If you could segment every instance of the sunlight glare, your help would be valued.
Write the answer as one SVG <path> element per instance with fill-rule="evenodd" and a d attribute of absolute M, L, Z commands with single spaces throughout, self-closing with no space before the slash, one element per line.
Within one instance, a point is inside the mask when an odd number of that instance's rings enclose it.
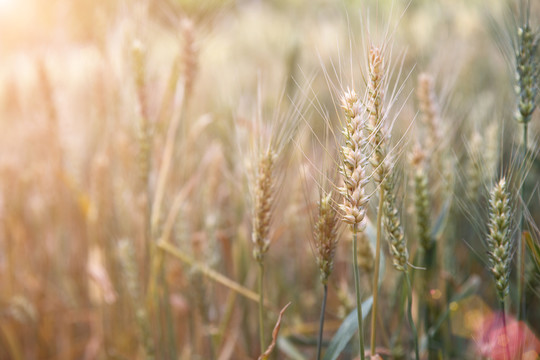
<path fill-rule="evenodd" d="M 12 11 L 15 7 L 16 6 L 17 0 L 0 0 L 0 15 L 3 15 Z"/>

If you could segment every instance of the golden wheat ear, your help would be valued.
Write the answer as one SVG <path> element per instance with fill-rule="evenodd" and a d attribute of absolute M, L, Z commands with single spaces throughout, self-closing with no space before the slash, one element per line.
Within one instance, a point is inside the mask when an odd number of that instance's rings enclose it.
<path fill-rule="evenodd" d="M 252 239 L 254 246 L 253 255 L 257 262 L 262 262 L 264 255 L 268 250 L 270 243 L 270 228 L 275 197 L 275 153 L 269 149 L 266 153 L 261 155 L 258 163 L 254 189 L 253 231 L 252 235 Z"/>
<path fill-rule="evenodd" d="M 344 222 L 351 225 L 353 234 L 353 266 L 356 294 L 359 347 L 361 360 L 365 358 L 364 350 L 363 325 L 359 284 L 358 258 L 357 254 L 358 235 L 365 230 L 367 221 L 366 216 L 367 206 L 369 199 L 365 189 L 369 179 L 366 175 L 366 169 L 369 159 L 366 154 L 367 146 L 366 126 L 368 119 L 368 112 L 361 104 L 354 90 L 349 90 L 342 96 L 342 105 L 346 119 L 344 128 L 342 132 L 346 143 L 341 147 L 341 162 L 340 171 L 343 180 L 344 186 L 340 189 L 343 197 L 343 202 L 340 206 Z"/>
<path fill-rule="evenodd" d="M 321 194 L 321 198 L 318 202 L 318 217 L 314 229 L 314 239 L 317 263 L 319 267 L 321 282 L 326 285 L 329 277 L 333 270 L 334 264 L 334 259 L 338 238 L 338 215 L 333 206 L 332 192 Z"/>

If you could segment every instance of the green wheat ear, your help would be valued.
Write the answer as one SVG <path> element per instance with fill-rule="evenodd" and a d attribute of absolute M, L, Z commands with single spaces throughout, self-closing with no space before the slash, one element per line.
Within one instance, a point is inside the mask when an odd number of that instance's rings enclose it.
<path fill-rule="evenodd" d="M 515 117 L 519 123 L 527 123 L 531 120 L 532 115 L 536 108 L 536 103 L 538 95 L 538 84 L 540 77 L 540 62 L 538 49 L 540 41 L 538 34 L 531 29 L 529 23 L 518 29 L 518 39 L 516 51 L 516 80 L 517 82 L 515 90 L 518 97 L 518 108 Z"/>
<path fill-rule="evenodd" d="M 494 277 L 498 296 L 501 302 L 505 302 L 504 301 L 509 292 L 509 281 L 511 257 L 511 228 L 509 197 L 506 180 L 503 177 L 491 190 L 490 196 L 489 229 L 487 239 L 490 270 Z"/>
<path fill-rule="evenodd" d="M 426 170 L 426 154 L 418 144 L 413 150 L 411 157 L 411 164 L 414 170 L 413 183 L 414 181 L 414 203 L 416 215 L 417 234 L 419 238 L 421 247 L 426 251 L 432 248 L 433 242 L 431 235 L 430 210 L 430 196 L 428 186 L 428 176 Z"/>
<path fill-rule="evenodd" d="M 383 186 L 385 194 L 384 199 L 384 215 L 383 220 L 389 243 L 390 253 L 392 257 L 393 265 L 398 271 L 407 272 L 409 256 L 406 242 L 398 210 L 396 205 L 395 190 L 394 169 L 390 169 L 390 173 L 383 183 Z M 391 161 L 388 157 L 387 161 Z M 387 168 L 391 168 L 390 164 Z"/>

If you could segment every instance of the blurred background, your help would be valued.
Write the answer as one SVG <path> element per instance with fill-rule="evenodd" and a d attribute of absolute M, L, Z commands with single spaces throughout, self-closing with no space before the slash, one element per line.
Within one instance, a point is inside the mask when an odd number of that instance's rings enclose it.
<path fill-rule="evenodd" d="M 414 253 L 414 223 L 406 190 L 408 185 L 407 154 L 421 135 L 415 89 L 418 75 L 424 71 L 433 77 L 447 154 L 453 161 L 455 212 L 452 224 L 455 249 L 440 256 L 456 260 L 449 278 L 457 290 L 475 278 L 475 301 L 463 302 L 462 313 L 497 307 L 492 280 L 486 268 L 484 243 L 487 187 L 495 175 L 480 172 L 479 201 L 466 198 L 471 165 L 489 141 L 485 136 L 489 124 L 497 124 L 496 173 L 509 171 L 519 140 L 513 118 L 515 108 L 511 35 L 519 18 L 517 4 L 511 1 L 465 0 L 358 1 L 306 0 L 240 1 L 224 0 L 77 0 L 0 0 L 0 359 L 149 359 L 151 354 L 158 359 L 245 359 L 257 357 L 257 305 L 175 256 L 163 255 L 155 292 L 151 296 L 153 245 L 163 234 L 190 259 L 218 271 L 248 289 L 256 289 L 251 252 L 251 215 L 245 151 L 254 135 L 251 120 L 260 112 L 266 120 L 281 118 L 297 121 L 299 129 L 286 152 L 273 238 L 268 255 L 267 292 L 272 308 L 269 323 L 275 323 L 275 310 L 292 300 L 281 330 L 282 338 L 276 358 L 313 359 L 320 298 L 317 268 L 310 243 L 318 183 L 298 169 L 323 167 L 325 154 L 316 138 L 325 135 L 324 124 L 339 126 L 339 94 L 350 85 L 362 92 L 367 43 L 387 44 L 388 65 L 394 67 L 388 94 L 396 87 L 393 138 L 399 145 L 404 221 Z M 327 336 L 328 340 L 354 306 L 347 232 L 342 232 L 328 306 Z M 476 359 L 474 333 L 461 316 L 452 335 L 463 346 L 447 357 Z M 534 158 L 526 185 L 531 223 L 539 219 L 538 162 Z M 529 326 L 539 332 L 538 276 L 531 279 Z M 173 136 L 172 164 L 164 185 L 159 184 L 169 136 Z M 536 149 L 540 125 L 538 111 L 530 123 L 530 139 Z M 393 294 L 396 281 L 389 263 L 383 292 Z M 531 21 L 537 27 L 540 22 L 540 3 L 532 0 Z M 388 337 L 401 326 L 396 316 L 388 319 Z M 154 223 L 148 214 L 162 208 Z M 164 197 L 156 202 L 156 189 L 163 189 Z M 393 296 L 382 305 L 392 309 Z M 177 131 L 170 128 L 180 118 Z"/>

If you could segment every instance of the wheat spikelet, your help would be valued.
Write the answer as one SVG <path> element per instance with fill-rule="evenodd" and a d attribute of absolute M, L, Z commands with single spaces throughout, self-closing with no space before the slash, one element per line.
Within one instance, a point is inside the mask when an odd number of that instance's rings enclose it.
<path fill-rule="evenodd" d="M 417 97 L 419 102 L 419 106 L 422 114 L 422 121 L 430 133 L 425 137 L 426 143 L 426 152 L 429 154 L 433 154 L 440 143 L 442 137 L 440 128 L 439 111 L 437 102 L 437 98 L 435 94 L 433 77 L 426 73 L 421 73 L 418 77 Z"/>
<path fill-rule="evenodd" d="M 531 117 L 537 106 L 536 102 L 538 97 L 539 82 L 540 76 L 540 61 L 538 53 L 538 49 L 540 41 L 540 36 L 536 32 L 532 30 L 528 23 L 518 29 L 518 39 L 516 53 L 516 78 L 517 84 L 515 90 L 518 97 L 518 103 L 517 110 L 515 117 L 518 122 L 526 124 L 530 121 Z"/>
<path fill-rule="evenodd" d="M 466 169 L 467 177 L 466 175 L 467 183 L 467 196 L 469 200 L 474 201 L 478 199 L 482 183 L 482 178 L 483 152 L 482 154 L 483 146 L 483 139 L 479 132 L 475 131 L 472 136 L 469 147 L 470 147 L 469 151 L 470 155 L 467 170 Z"/>
<path fill-rule="evenodd" d="M 342 107 L 346 115 L 346 123 L 343 133 L 345 139 L 345 143 L 342 147 L 342 164 L 340 167 L 340 172 L 343 176 L 344 186 L 340 189 L 344 199 L 343 203 L 340 207 L 343 213 L 343 221 L 349 224 L 357 226 L 359 231 L 363 231 L 366 225 L 365 217 L 366 213 L 366 206 L 369 200 L 365 191 L 365 187 L 368 181 L 366 174 L 366 167 L 369 160 L 365 154 L 367 141 L 364 131 L 367 119 L 354 90 L 348 90 L 342 98 Z"/>
<path fill-rule="evenodd" d="M 509 282 L 511 255 L 511 223 L 509 197 L 506 180 L 503 177 L 492 189 L 490 195 L 489 230 L 487 238 L 488 254 L 490 269 L 494 277 L 498 296 L 503 303 L 509 291 Z"/>
<path fill-rule="evenodd" d="M 384 195 L 383 222 L 388 236 L 390 253 L 391 254 L 394 267 L 399 271 L 407 272 L 409 255 L 399 214 L 396 206 L 394 173 L 392 168 L 389 164 L 390 173 L 383 183 Z M 387 162 L 391 161 L 388 157 Z"/>
<path fill-rule="evenodd" d="M 133 45 L 132 50 L 132 56 L 134 77 L 138 101 L 139 103 L 139 120 L 137 128 L 137 135 L 139 147 L 138 152 L 138 160 L 140 181 L 144 189 L 148 192 L 148 185 L 150 168 L 151 166 L 150 161 L 151 143 L 150 126 L 148 118 L 148 101 L 146 93 L 145 67 L 146 59 L 146 51 L 143 45 L 140 41 L 136 40 Z"/>
<path fill-rule="evenodd" d="M 383 110 L 384 92 L 384 61 L 380 49 L 376 47 L 371 47 L 369 57 L 369 79 L 367 89 L 366 110 L 369 115 L 368 127 L 369 139 L 371 150 L 370 162 L 373 169 L 373 178 L 377 184 L 381 184 L 388 173 L 385 162 L 387 138 L 387 130 L 383 121 L 385 115 Z"/>
<path fill-rule="evenodd" d="M 197 63 L 198 50 L 196 46 L 195 39 L 194 23 L 189 19 L 185 19 L 182 24 L 182 33 L 184 42 L 183 45 L 183 55 L 182 59 L 184 79 L 185 83 L 185 92 L 187 97 L 192 94 L 193 86 L 194 82 L 197 71 Z"/>
<path fill-rule="evenodd" d="M 275 198 L 274 180 L 275 153 L 269 148 L 266 153 L 260 157 L 258 164 L 257 172 L 255 180 L 254 192 L 254 203 L 253 226 L 252 240 L 254 244 L 253 255 L 258 262 L 262 262 L 264 254 L 267 252 L 270 242 L 270 224 L 272 216 L 272 210 Z"/>
<path fill-rule="evenodd" d="M 425 250 L 429 250 L 432 245 L 432 241 L 430 231 L 430 206 L 428 184 L 428 176 L 425 168 L 426 158 L 424 151 L 417 145 L 413 151 L 411 161 L 414 173 L 414 201 L 417 220 L 417 231 L 421 247 Z"/>
<path fill-rule="evenodd" d="M 320 270 L 320 276 L 322 284 L 327 284 L 328 278 L 332 272 L 334 263 L 334 257 L 338 239 L 337 235 L 338 225 L 338 216 L 332 205 L 332 193 L 322 194 L 318 204 L 318 209 L 319 209 L 317 221 L 315 224 L 315 228 L 314 233 L 317 263 Z"/>

